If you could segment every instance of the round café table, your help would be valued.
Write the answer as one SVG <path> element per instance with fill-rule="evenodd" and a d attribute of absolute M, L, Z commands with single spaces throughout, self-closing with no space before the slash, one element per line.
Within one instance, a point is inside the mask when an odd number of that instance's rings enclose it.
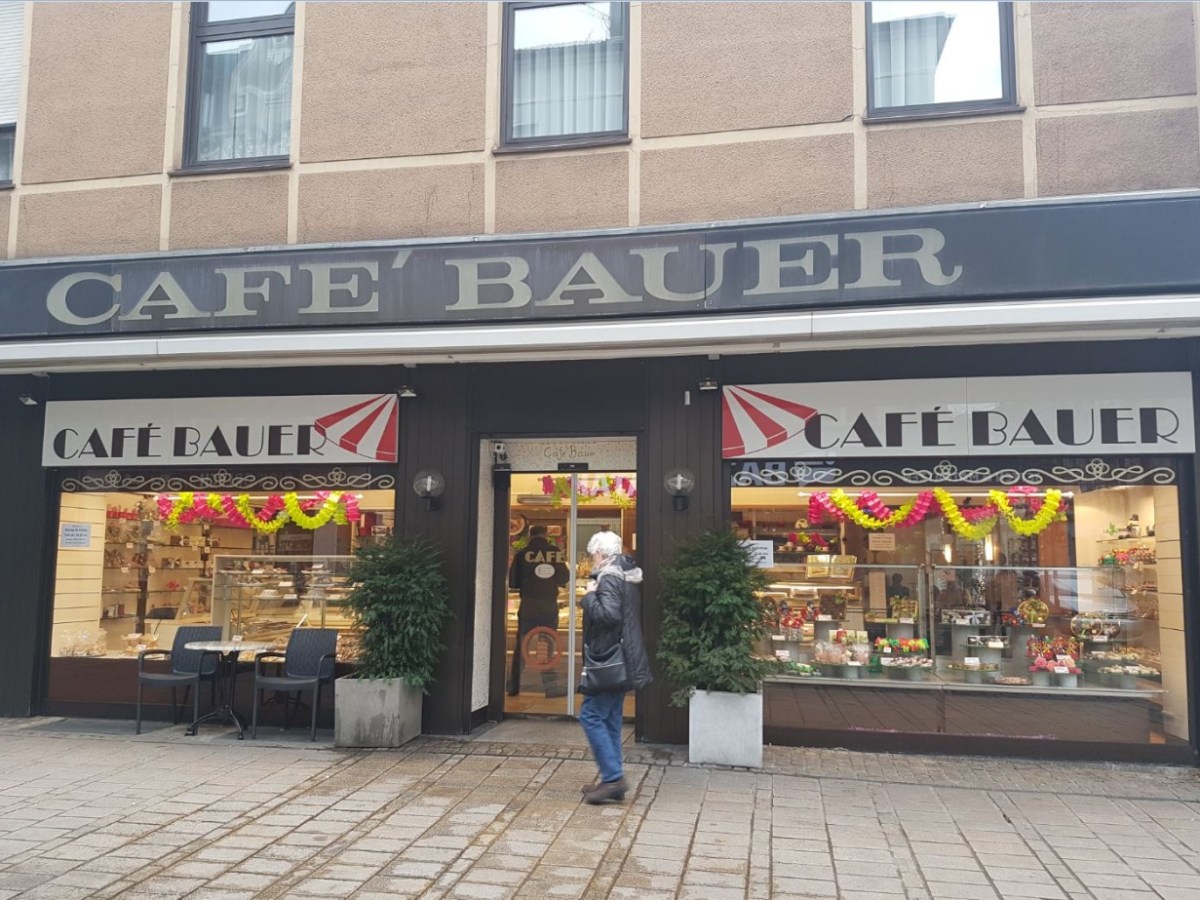
<path fill-rule="evenodd" d="M 231 641 L 202 641 L 188 642 L 185 646 L 186 650 L 201 651 L 219 654 L 217 679 L 220 701 L 217 708 L 192 722 L 184 734 L 191 736 L 196 735 L 200 724 L 211 721 L 219 721 L 236 726 L 239 740 L 244 739 L 244 726 L 234 710 L 234 706 L 239 655 L 244 652 L 254 653 L 269 650 L 272 645 L 258 642 Z"/>

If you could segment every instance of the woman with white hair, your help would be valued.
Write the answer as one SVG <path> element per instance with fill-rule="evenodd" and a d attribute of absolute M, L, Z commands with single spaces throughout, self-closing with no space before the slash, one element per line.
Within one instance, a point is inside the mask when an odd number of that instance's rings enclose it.
<path fill-rule="evenodd" d="M 624 555 L 621 537 L 610 531 L 601 531 L 592 537 L 586 548 L 592 559 L 591 583 L 582 603 L 584 613 L 583 636 L 583 666 L 580 690 L 585 695 L 580 714 L 580 721 L 589 742 L 599 770 L 598 781 L 583 788 L 585 802 L 590 805 L 623 800 L 627 790 L 623 769 L 621 740 L 625 693 L 646 687 L 652 680 L 640 625 L 640 586 L 642 573 L 631 556 Z"/>

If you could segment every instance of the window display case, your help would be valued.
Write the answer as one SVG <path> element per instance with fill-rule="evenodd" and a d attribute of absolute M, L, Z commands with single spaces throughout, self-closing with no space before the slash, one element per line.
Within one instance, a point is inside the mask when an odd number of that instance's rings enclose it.
<path fill-rule="evenodd" d="M 924 580 L 919 567 L 856 565 L 849 557 L 777 563 L 766 572 L 770 581 L 761 595 L 765 616 L 772 631 L 766 654 L 790 664 L 797 674 L 824 674 L 831 677 L 857 677 L 865 673 L 882 674 L 882 663 L 905 656 L 928 655 L 929 622 Z M 920 654 L 914 652 L 918 646 L 924 647 Z"/>
<path fill-rule="evenodd" d="M 343 603 L 349 591 L 348 572 L 354 556 L 287 556 L 277 555 L 235 556 L 216 556 L 213 586 L 213 623 L 221 625 L 226 636 L 241 635 L 246 641 L 265 642 L 283 649 L 293 629 L 300 627 L 336 628 L 339 632 L 338 657 L 342 662 L 356 659 L 358 642 Z"/>
<path fill-rule="evenodd" d="M 1049 688 L 1162 692 L 1157 610 L 1138 587 L 1130 587 L 1113 566 L 1062 568 L 856 566 L 851 582 L 806 578 L 803 567 L 785 565 L 769 570 L 771 582 L 761 596 L 772 633 L 765 653 L 790 664 L 791 674 L 803 677 L 897 678 L 950 685 L 965 684 L 1003 688 Z"/>

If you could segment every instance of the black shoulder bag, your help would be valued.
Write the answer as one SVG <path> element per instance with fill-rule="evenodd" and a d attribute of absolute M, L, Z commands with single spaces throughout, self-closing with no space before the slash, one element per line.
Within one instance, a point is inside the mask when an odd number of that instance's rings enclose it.
<path fill-rule="evenodd" d="M 622 642 L 617 642 L 608 652 L 599 656 L 593 654 L 585 643 L 583 653 L 583 663 L 579 691 L 585 695 L 589 695 L 608 692 L 623 692 L 629 690 L 630 685 Z"/>

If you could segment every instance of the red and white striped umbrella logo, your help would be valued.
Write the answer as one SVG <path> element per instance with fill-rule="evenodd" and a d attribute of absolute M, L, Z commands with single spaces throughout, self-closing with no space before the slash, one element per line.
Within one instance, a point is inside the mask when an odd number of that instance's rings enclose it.
<path fill-rule="evenodd" d="M 398 400 L 395 394 L 383 394 L 317 419 L 313 426 L 317 432 L 343 449 L 356 454 L 383 462 L 395 462 L 397 458 L 397 434 Z"/>
<path fill-rule="evenodd" d="M 724 387 L 722 400 L 723 414 L 722 432 L 723 458 L 734 458 L 755 453 L 777 446 L 801 431 L 808 419 L 817 413 L 816 409 L 784 398 L 737 385 Z"/>

